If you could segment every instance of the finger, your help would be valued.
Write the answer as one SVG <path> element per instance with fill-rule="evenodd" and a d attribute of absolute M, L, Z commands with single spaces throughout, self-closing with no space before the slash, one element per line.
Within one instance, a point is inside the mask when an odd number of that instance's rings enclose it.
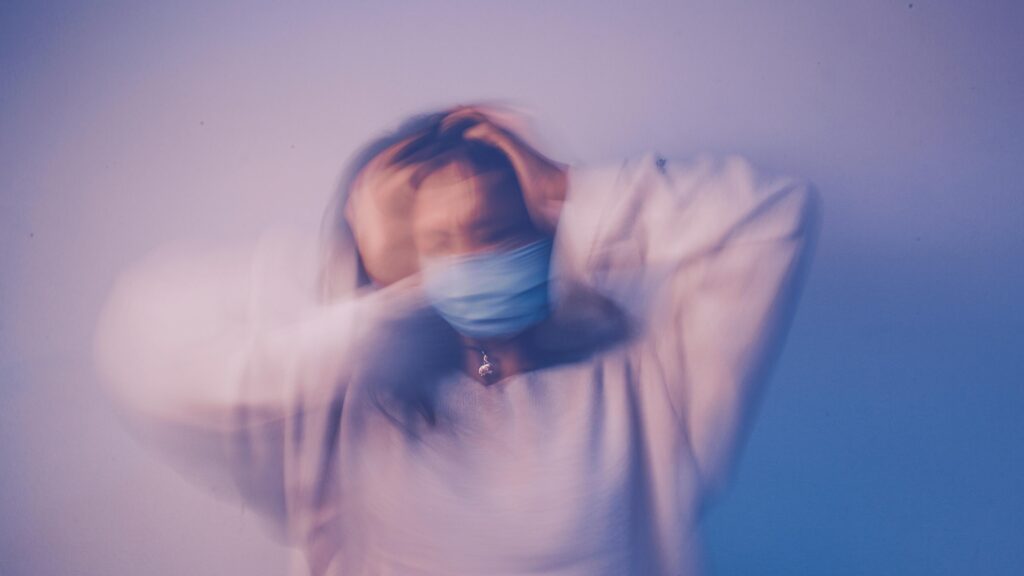
<path fill-rule="evenodd" d="M 443 118 L 441 122 L 441 130 L 449 130 L 454 126 L 462 122 L 481 123 L 489 122 L 486 116 L 469 107 L 461 107 L 450 113 Z"/>
<path fill-rule="evenodd" d="M 483 124 L 489 124 L 498 129 L 519 135 L 528 133 L 530 130 L 528 116 L 525 111 L 508 106 L 493 104 L 476 104 L 456 107 L 442 122 L 442 127 L 447 127 L 457 122 L 467 120 Z"/>
<path fill-rule="evenodd" d="M 463 138 L 470 140 L 475 140 L 480 141 L 494 145 L 504 143 L 507 139 L 500 129 L 492 125 L 486 124 L 477 124 L 466 130 L 463 134 Z"/>

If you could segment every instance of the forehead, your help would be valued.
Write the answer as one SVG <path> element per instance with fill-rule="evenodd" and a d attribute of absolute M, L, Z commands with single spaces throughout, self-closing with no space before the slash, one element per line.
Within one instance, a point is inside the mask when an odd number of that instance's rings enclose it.
<path fill-rule="evenodd" d="M 416 193 L 414 224 L 418 230 L 457 232 L 489 227 L 530 226 L 529 216 L 519 192 L 511 187 L 507 175 L 499 172 L 474 173 L 470 168 L 457 164 L 450 164 L 430 174 L 423 179 Z"/>

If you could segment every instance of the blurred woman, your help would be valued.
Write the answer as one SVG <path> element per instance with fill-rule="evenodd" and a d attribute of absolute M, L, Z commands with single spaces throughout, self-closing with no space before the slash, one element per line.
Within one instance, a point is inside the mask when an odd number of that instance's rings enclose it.
<path fill-rule="evenodd" d="M 159 444 L 177 446 L 184 462 L 212 464 L 231 474 L 243 498 L 263 512 L 306 560 L 300 570 L 313 574 L 696 574 L 702 569 L 697 527 L 703 508 L 725 485 L 770 365 L 780 349 L 814 238 L 818 212 L 815 192 L 798 179 L 765 177 L 739 157 L 668 162 L 653 155 L 604 168 L 567 167 L 542 155 L 519 136 L 515 117 L 494 108 L 468 107 L 416 118 L 358 154 L 327 217 L 316 294 L 281 288 L 295 259 L 258 255 L 253 265 L 239 269 L 190 256 L 157 258 L 122 276 L 97 333 L 98 359 L 112 391 L 142 430 Z"/>

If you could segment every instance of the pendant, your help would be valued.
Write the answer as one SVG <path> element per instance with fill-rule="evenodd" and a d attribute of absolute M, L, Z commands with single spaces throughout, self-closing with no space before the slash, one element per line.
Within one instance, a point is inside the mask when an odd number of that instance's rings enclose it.
<path fill-rule="evenodd" d="M 485 378 L 490 376 L 494 374 L 494 367 L 491 363 L 485 351 L 481 350 L 482 358 L 482 364 L 478 369 L 478 373 L 480 377 Z"/>

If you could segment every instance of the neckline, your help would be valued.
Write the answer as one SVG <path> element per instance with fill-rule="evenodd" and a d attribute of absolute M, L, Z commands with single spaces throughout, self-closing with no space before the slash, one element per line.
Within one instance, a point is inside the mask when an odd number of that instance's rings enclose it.
<path fill-rule="evenodd" d="M 535 383 L 556 373 L 569 372 L 575 371 L 602 358 L 604 354 L 600 353 L 585 358 L 551 365 L 509 375 L 490 383 L 483 383 L 464 371 L 456 370 L 456 380 L 461 381 L 466 381 L 483 389 L 505 388 L 514 384 L 518 381 L 525 381 L 525 383 Z"/>

